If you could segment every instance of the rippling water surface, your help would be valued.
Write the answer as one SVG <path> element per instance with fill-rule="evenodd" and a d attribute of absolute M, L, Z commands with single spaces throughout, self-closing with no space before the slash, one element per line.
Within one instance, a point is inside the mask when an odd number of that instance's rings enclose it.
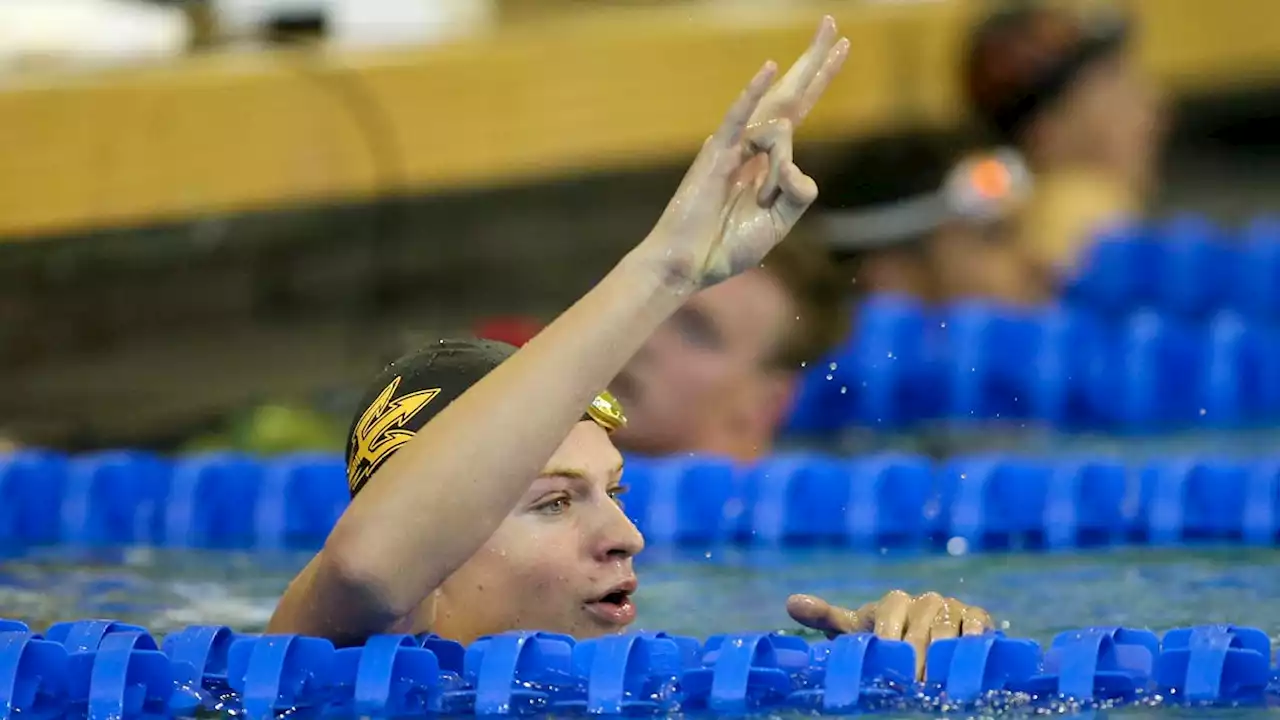
<path fill-rule="evenodd" d="M 640 566 L 641 589 L 637 596 L 641 627 L 703 637 L 714 633 L 790 628 L 783 602 L 792 591 L 814 593 L 854 607 L 898 586 L 912 592 L 934 589 L 986 607 L 1011 635 L 1030 637 L 1045 643 L 1062 630 L 1093 625 L 1144 627 L 1160 632 L 1171 627 L 1219 622 L 1260 627 L 1280 641 L 1280 550 L 1223 548 L 1173 551 L 1131 549 L 1070 554 L 945 555 L 870 555 L 835 551 L 749 551 L 730 549 L 690 552 L 649 551 Z M 260 631 L 270 616 L 275 600 L 307 556 L 154 551 L 141 549 L 92 553 L 32 552 L 0 564 L 0 616 L 23 619 L 40 629 L 55 621 L 86 617 L 106 617 L 142 624 L 160 635 L 190 624 L 227 624 L 243 631 Z M 1204 711 L 1130 708 L 1116 711 L 1121 717 L 1202 715 Z M 1223 718 L 1275 712 L 1257 709 L 1248 711 L 1216 710 L 1212 714 Z"/>

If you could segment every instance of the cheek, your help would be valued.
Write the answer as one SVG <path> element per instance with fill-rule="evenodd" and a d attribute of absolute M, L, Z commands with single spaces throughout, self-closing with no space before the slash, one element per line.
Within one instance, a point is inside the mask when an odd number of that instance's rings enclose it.
<path fill-rule="evenodd" d="M 648 390 L 648 405 L 662 408 L 664 412 L 683 415 L 688 415 L 692 407 L 696 407 L 703 396 L 716 392 L 716 385 L 723 380 L 717 370 L 720 364 L 718 352 L 686 348 L 676 352 L 669 352 L 663 357 L 660 371 L 656 373 Z"/>
<path fill-rule="evenodd" d="M 581 573 L 579 535 L 570 521 L 546 522 L 537 517 L 515 516 L 507 519 L 482 550 L 484 562 L 514 596 L 529 598 L 545 598 L 574 593 Z"/>
<path fill-rule="evenodd" d="M 707 351 L 690 355 L 683 371 L 684 379 L 681 390 L 683 394 L 701 396 L 718 394 L 721 387 L 731 382 L 733 373 L 728 361 L 728 355 L 721 351 Z"/>

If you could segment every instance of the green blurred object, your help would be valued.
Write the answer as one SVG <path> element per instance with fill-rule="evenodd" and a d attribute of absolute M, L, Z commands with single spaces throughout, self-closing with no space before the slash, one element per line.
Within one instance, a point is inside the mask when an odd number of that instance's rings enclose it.
<path fill-rule="evenodd" d="M 189 451 L 234 450 L 248 453 L 268 455 L 308 451 L 335 452 L 342 448 L 343 431 L 332 418 L 316 410 L 280 404 L 267 404 L 255 408 L 241 416 L 232 418 L 226 429 L 198 436 L 187 442 L 182 449 Z"/>

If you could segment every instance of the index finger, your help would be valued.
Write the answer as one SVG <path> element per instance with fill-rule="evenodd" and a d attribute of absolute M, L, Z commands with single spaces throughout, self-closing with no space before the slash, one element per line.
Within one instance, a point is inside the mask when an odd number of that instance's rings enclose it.
<path fill-rule="evenodd" d="M 846 633 L 863 632 L 870 629 L 870 604 L 862 606 L 857 612 L 833 605 L 820 598 L 808 595 L 792 595 L 787 602 L 787 609 L 790 616 L 797 622 L 806 627 L 823 632 L 829 637 Z"/>
<path fill-rule="evenodd" d="M 733 147 L 738 143 L 753 114 L 769 88 L 777 69 L 776 63 L 768 60 L 756 74 L 731 107 L 720 127 L 712 137 L 709 142 L 723 148 Z"/>

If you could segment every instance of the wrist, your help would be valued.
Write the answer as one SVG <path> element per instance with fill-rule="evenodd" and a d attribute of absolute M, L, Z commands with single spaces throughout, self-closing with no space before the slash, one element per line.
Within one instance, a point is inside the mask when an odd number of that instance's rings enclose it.
<path fill-rule="evenodd" d="M 661 299 L 668 299 L 676 303 L 677 308 L 699 289 L 699 282 L 692 262 L 683 254 L 673 252 L 668 245 L 655 236 L 651 235 L 631 250 L 619 265 L 619 269 L 630 276 L 633 282 L 642 284 Z"/>

